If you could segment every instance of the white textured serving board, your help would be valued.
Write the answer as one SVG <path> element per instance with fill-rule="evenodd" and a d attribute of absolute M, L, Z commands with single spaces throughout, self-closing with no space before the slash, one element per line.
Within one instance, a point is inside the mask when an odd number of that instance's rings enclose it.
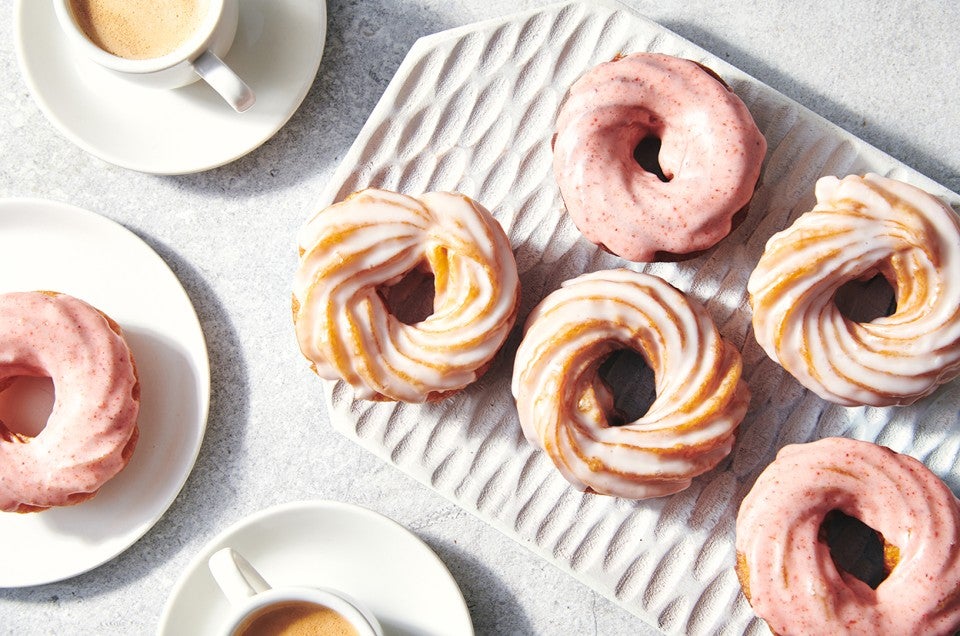
<path fill-rule="evenodd" d="M 342 433 L 507 534 L 665 632 L 693 634 L 766 633 L 744 599 L 734 573 L 734 524 L 739 502 L 781 446 L 836 434 L 876 441 L 921 459 L 957 491 L 960 486 L 958 418 L 960 382 L 950 384 L 908 408 L 847 408 L 831 405 L 805 390 L 763 353 L 753 338 L 745 284 L 769 237 L 813 205 L 813 185 L 818 177 L 873 171 L 910 182 L 959 205 L 959 197 L 693 44 L 614 3 L 585 1 L 560 4 L 432 35 L 416 42 L 317 204 L 321 208 L 369 185 L 415 194 L 435 190 L 457 190 L 479 200 L 495 214 L 512 241 L 521 276 L 522 302 L 517 326 L 486 376 L 461 394 L 436 405 L 357 402 L 343 383 L 326 383 L 327 403 L 334 426 Z M 715 470 L 695 480 L 691 488 L 672 497 L 636 502 L 580 493 L 562 479 L 546 456 L 523 440 L 510 392 L 512 362 L 526 314 L 548 293 L 579 273 L 621 265 L 656 274 L 704 303 L 726 337 L 740 347 L 753 399 L 732 455 Z M 586 70 L 621 53 L 652 51 L 693 59 L 717 71 L 745 101 L 770 145 L 763 174 L 746 219 L 726 240 L 699 258 L 680 263 L 633 265 L 599 250 L 582 238 L 566 215 L 551 170 L 551 140 L 557 110 L 569 86 Z"/>

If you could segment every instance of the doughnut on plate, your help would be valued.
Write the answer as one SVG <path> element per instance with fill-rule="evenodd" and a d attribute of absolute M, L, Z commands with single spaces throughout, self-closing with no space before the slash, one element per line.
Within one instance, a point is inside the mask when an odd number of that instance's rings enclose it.
<path fill-rule="evenodd" d="M 176 276 L 154 250 L 129 230 L 98 214 L 61 203 L 36 199 L 1 199 L 0 208 L 0 293 L 36 290 L 56 290 L 81 298 L 111 316 L 120 326 L 136 360 L 141 387 L 140 437 L 129 464 L 91 499 L 80 504 L 25 514 L 0 512 L 0 589 L 45 584 L 75 576 L 110 561 L 151 529 L 177 497 L 195 463 L 205 431 L 210 394 L 209 364 L 204 336 L 192 304 Z M 13 410 L 12 397 L 0 395 L 6 414 Z M 38 384 L 21 394 L 32 397 L 45 390 Z M 38 404 L 32 414 L 40 418 L 44 410 Z M 16 383 L 4 392 L 17 390 Z"/>
<path fill-rule="evenodd" d="M 613 3 L 583 1 L 558 4 L 425 37 L 415 43 L 315 207 L 320 208 L 368 185 L 411 193 L 455 189 L 481 202 L 501 221 L 513 244 L 522 283 L 521 311 L 509 341 L 481 380 L 455 397 L 430 405 L 357 402 L 344 384 L 324 383 L 329 414 L 339 432 L 453 501 L 664 632 L 694 634 L 766 633 L 767 628 L 743 599 L 734 571 L 734 522 L 741 498 L 782 445 L 833 435 L 876 441 L 917 457 L 955 489 L 960 485 L 960 437 L 953 434 L 960 405 L 960 382 L 949 383 L 919 403 L 905 408 L 849 408 L 831 405 L 807 391 L 765 355 L 752 337 L 745 284 L 768 238 L 814 204 L 813 185 L 820 175 L 873 172 L 910 182 L 959 206 L 960 197 L 679 36 Z M 568 485 L 545 455 L 524 441 L 510 392 L 511 367 L 526 315 L 546 294 L 582 272 L 624 266 L 658 275 L 704 304 L 726 338 L 740 348 L 753 400 L 732 453 L 718 468 L 694 480 L 690 489 L 669 497 L 636 502 L 581 493 Z M 731 235 L 697 258 L 679 263 L 632 264 L 606 253 L 583 239 L 566 215 L 551 169 L 551 140 L 556 114 L 568 87 L 585 70 L 622 52 L 653 51 L 694 59 L 718 72 L 747 104 L 768 142 L 766 164 L 748 214 Z M 648 385 L 623 388 L 649 392 Z"/>

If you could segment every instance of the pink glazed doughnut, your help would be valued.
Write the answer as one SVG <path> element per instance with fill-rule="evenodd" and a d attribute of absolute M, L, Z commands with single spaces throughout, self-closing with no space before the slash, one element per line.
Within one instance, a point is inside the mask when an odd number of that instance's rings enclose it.
<path fill-rule="evenodd" d="M 673 255 L 684 255 L 710 248 L 730 232 L 733 216 L 746 207 L 754 192 L 767 144 L 744 103 L 710 70 L 694 62 L 661 54 L 635 53 L 592 68 L 572 86 L 558 116 L 553 168 L 568 213 L 585 238 L 630 261 L 647 262 Z M 658 161 L 666 182 L 642 167 L 633 156 L 640 142 L 650 138 L 660 139 Z"/>
<path fill-rule="evenodd" d="M 947 486 L 919 461 L 872 443 L 842 438 L 827 438 L 815 442 L 786 446 L 761 474 L 741 505 L 736 524 L 737 576 L 754 610 L 778 634 L 892 634 L 953 634 L 960 626 L 960 503 Z M 880 534 L 888 576 L 874 589 L 852 575 L 836 568 L 827 544 L 817 538 L 826 515 L 835 510 L 858 519 Z"/>
<path fill-rule="evenodd" d="M 17 376 L 50 377 L 54 384 L 55 402 L 45 427 L 35 438 L 12 431 L 0 421 L 0 510 L 7 512 L 34 512 L 54 506 L 72 505 L 93 497 L 100 487 L 126 466 L 137 443 L 140 387 L 134 360 L 117 323 L 92 306 L 69 295 L 46 291 L 0 294 L 0 390 L 7 389 Z"/>

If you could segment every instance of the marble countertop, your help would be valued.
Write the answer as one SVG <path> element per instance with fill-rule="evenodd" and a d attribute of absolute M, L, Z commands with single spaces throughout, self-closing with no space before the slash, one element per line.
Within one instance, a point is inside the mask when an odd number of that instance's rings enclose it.
<path fill-rule="evenodd" d="M 112 166 L 76 147 L 45 119 L 21 77 L 14 49 L 13 0 L 0 2 L 0 197 L 36 197 L 63 201 L 100 213 L 132 230 L 163 257 L 183 284 L 198 313 L 210 353 L 212 393 L 206 436 L 195 467 L 177 500 L 152 530 L 114 560 L 67 581 L 34 587 L 0 590 L 0 634 L 145 634 L 154 632 L 163 606 L 185 565 L 212 537 L 241 518 L 274 504 L 307 499 L 330 499 L 359 504 L 395 519 L 428 543 L 447 565 L 464 594 L 477 634 L 632 634 L 650 631 L 641 620 L 335 432 L 324 409 L 320 384 L 299 355 L 290 322 L 290 283 L 296 260 L 294 236 L 412 44 L 420 36 L 542 4 L 534 0 L 330 0 L 325 52 L 317 77 L 302 106 L 275 137 L 243 158 L 217 169 L 187 176 L 154 176 Z M 948 0 L 851 0 L 843 3 L 743 2 L 625 0 L 625 4 L 683 36 L 954 191 L 960 190 L 959 75 L 960 43 L 953 30 L 960 21 L 960 5 Z"/>

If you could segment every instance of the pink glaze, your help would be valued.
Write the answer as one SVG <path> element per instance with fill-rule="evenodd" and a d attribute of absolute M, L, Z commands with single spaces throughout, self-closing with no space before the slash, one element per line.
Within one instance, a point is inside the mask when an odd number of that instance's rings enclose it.
<path fill-rule="evenodd" d="M 772 464 L 765 469 L 741 505 L 736 528 L 736 542 L 741 576 L 754 609 L 776 634 L 894 634 L 953 634 L 960 626 L 960 503 L 946 485 L 919 461 L 875 444 L 843 438 L 827 438 L 815 442 L 784 447 Z M 887 578 L 874 590 L 860 580 L 837 569 L 826 544 L 818 541 L 818 532 L 826 514 L 834 509 L 856 518 L 882 534 L 885 542 L 898 548 L 899 559 Z"/>
<path fill-rule="evenodd" d="M 730 232 L 732 217 L 749 203 L 758 179 L 767 144 L 743 102 L 717 78 L 692 61 L 659 54 L 637 53 L 592 68 L 572 86 L 559 114 L 554 151 L 554 172 L 566 207 L 576 225 L 588 239 L 631 261 L 653 261 L 657 252 L 685 254 L 711 247 Z M 659 162 L 668 183 L 642 168 L 632 156 L 637 145 L 648 136 L 661 139 Z"/>
<path fill-rule="evenodd" d="M 55 401 L 46 426 L 33 438 L 11 432 L 0 421 L 0 511 L 26 511 L 70 504 L 87 499 L 126 465 L 138 435 L 139 386 L 132 355 L 121 335 L 115 332 L 106 318 L 92 306 L 72 296 L 43 292 L 19 292 L 0 295 L 0 387 L 7 387 L 6 380 L 20 376 L 51 377 L 55 391 Z"/>

